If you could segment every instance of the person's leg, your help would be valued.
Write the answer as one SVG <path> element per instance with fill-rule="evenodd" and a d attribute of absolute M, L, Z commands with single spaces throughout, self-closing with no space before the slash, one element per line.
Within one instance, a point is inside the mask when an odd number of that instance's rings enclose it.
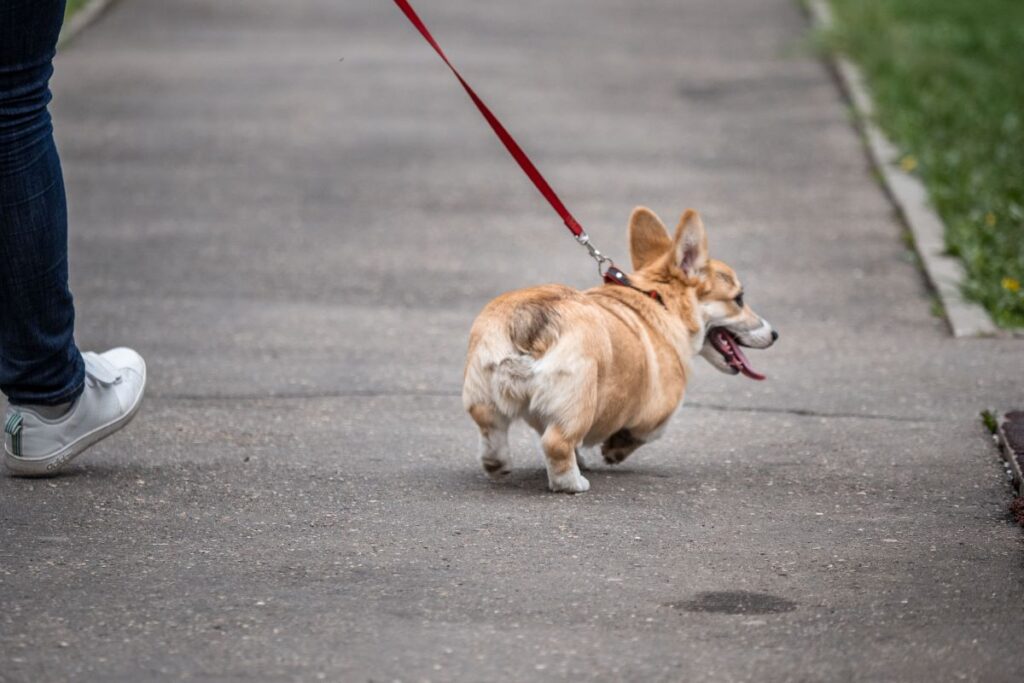
<path fill-rule="evenodd" d="M 68 285 L 66 201 L 60 163 L 53 139 L 49 113 L 51 64 L 63 18 L 65 0 L 0 0 L 0 389 L 11 401 L 1 423 L 4 465 L 15 475 L 37 476 L 54 474 L 87 448 L 125 426 L 137 412 L 145 389 L 146 371 L 144 359 L 131 349 L 119 348 L 100 354 L 79 352 L 74 341 L 74 308 Z"/>
<path fill-rule="evenodd" d="M 65 0 L 0 0 L 0 390 L 12 403 L 50 406 L 71 402 L 83 391 L 84 363 L 74 341 L 74 308 L 68 282 L 66 200 L 61 168 L 53 137 L 49 113 L 51 64 L 64 14 Z"/>

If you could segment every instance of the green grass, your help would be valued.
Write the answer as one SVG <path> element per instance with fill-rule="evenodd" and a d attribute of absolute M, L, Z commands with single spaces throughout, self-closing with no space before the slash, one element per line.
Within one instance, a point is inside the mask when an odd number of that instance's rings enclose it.
<path fill-rule="evenodd" d="M 980 414 L 983 422 L 985 426 L 991 434 L 996 434 L 998 430 L 998 423 L 995 416 L 991 410 L 985 409 Z"/>
<path fill-rule="evenodd" d="M 83 6 L 87 4 L 88 0 L 67 0 L 66 4 L 65 19 L 69 17 Z"/>
<path fill-rule="evenodd" d="M 862 67 L 875 99 L 879 124 L 903 151 L 902 167 L 923 177 L 936 208 L 946 223 L 947 250 L 962 259 L 968 272 L 965 295 L 983 304 L 1001 327 L 1024 327 L 1024 0 L 831 0 L 837 25 L 827 39 L 831 47 L 848 55 Z"/>

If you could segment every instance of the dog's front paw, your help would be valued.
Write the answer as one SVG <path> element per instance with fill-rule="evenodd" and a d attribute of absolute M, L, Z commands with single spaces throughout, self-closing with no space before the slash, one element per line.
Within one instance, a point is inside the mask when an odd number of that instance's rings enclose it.
<path fill-rule="evenodd" d="M 589 481 L 577 470 L 572 470 L 561 475 L 549 475 L 549 489 L 554 492 L 581 493 L 588 491 L 590 487 Z"/>
<path fill-rule="evenodd" d="M 627 429 L 622 429 L 611 436 L 602 444 L 601 452 L 606 463 L 610 465 L 616 465 L 622 462 L 640 446 L 645 442 L 638 439 Z"/>
<path fill-rule="evenodd" d="M 602 448 L 602 453 L 605 463 L 609 465 L 617 465 L 621 463 L 631 454 L 632 450 L 622 449 L 614 449 Z"/>

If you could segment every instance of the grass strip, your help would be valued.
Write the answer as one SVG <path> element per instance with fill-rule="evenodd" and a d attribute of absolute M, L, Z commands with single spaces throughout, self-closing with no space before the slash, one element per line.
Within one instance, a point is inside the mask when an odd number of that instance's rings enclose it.
<path fill-rule="evenodd" d="M 831 0 L 837 25 L 826 38 L 828 45 L 855 60 L 865 73 L 875 101 L 879 125 L 903 151 L 902 169 L 920 174 L 945 225 L 948 251 L 962 259 L 968 275 L 964 294 L 984 305 L 1000 327 L 1024 327 L 1024 1 L 1010 0 Z"/>

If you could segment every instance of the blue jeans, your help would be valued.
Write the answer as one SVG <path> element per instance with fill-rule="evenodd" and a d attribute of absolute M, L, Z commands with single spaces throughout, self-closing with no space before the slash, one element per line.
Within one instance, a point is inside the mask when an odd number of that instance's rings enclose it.
<path fill-rule="evenodd" d="M 0 390 L 13 403 L 52 405 L 74 400 L 83 391 L 84 363 L 74 341 L 74 307 L 68 281 L 66 198 L 60 162 L 52 134 L 52 126 L 47 106 L 51 98 L 48 82 L 53 71 L 52 60 L 64 14 L 65 0 L 0 0 Z"/>

